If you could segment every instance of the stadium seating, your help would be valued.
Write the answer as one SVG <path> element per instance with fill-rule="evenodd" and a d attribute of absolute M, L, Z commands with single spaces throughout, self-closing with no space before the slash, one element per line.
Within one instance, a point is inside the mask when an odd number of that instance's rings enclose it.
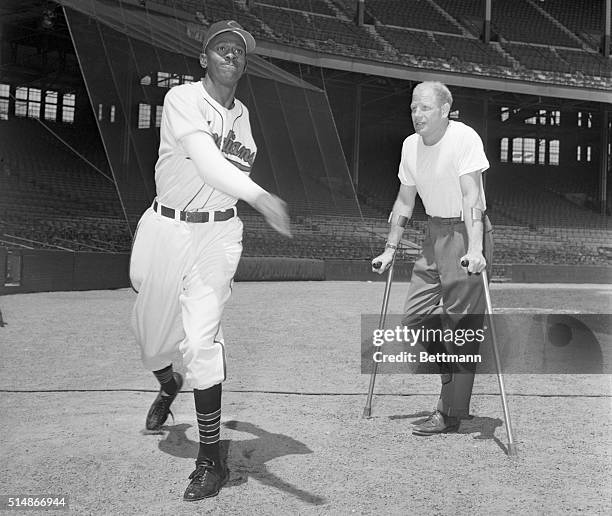
<path fill-rule="evenodd" d="M 426 0 L 376 0 L 367 4 L 369 11 L 381 24 L 386 25 L 419 29 L 440 32 L 461 34 L 461 30 L 447 19 Z"/>
<path fill-rule="evenodd" d="M 487 179 L 487 195 L 498 212 L 504 212 L 518 223 L 532 227 L 571 227 L 597 228 L 608 229 L 610 222 L 610 217 L 601 215 L 572 203 L 564 197 L 548 189 L 548 188 L 528 171 L 513 169 L 512 174 L 507 174 L 501 169 L 497 173 L 489 175 Z"/>
<path fill-rule="evenodd" d="M 566 61 L 559 57 L 558 53 L 550 47 L 544 46 L 515 43 L 502 43 L 502 48 L 516 59 L 525 67 L 529 69 L 569 73 L 574 71 L 573 67 Z"/>
<path fill-rule="evenodd" d="M 511 67 L 512 63 L 501 53 L 496 50 L 494 46 L 486 44 L 475 38 L 469 38 L 465 37 L 436 34 L 434 38 L 437 43 L 444 48 L 446 58 L 454 58 L 458 61 L 463 62 L 470 62 L 488 66 L 502 66 Z"/>
<path fill-rule="evenodd" d="M 366 20 L 370 25 L 358 28 L 354 23 L 357 5 L 356 0 L 179 0 L 151 0 L 151 2 L 202 15 L 209 22 L 224 18 L 236 19 L 259 39 L 351 58 L 356 57 L 426 69 L 443 69 L 448 71 L 515 80 L 583 87 L 612 88 L 611 60 L 581 49 L 588 44 L 594 50 L 599 50 L 602 6 L 592 0 L 578 0 L 571 5 L 561 0 L 534 2 L 530 0 L 495 0 L 492 4 L 492 43 L 487 45 L 480 42 L 484 16 L 484 0 L 371 0 L 366 3 Z"/>
<path fill-rule="evenodd" d="M 55 124 L 52 130 L 66 141 L 74 143 L 78 137 L 81 143 L 79 149 L 99 171 L 95 170 L 70 150 L 37 121 L 28 119 L 15 119 L 3 122 L 3 136 L 0 140 L 0 152 L 4 165 L 0 198 L 0 239 L 7 240 L 6 234 L 15 236 L 12 241 L 25 243 L 27 238 L 33 246 L 57 245 L 72 249 L 71 241 L 79 248 L 88 248 L 79 244 L 90 242 L 97 238 L 103 243 L 94 245 L 106 250 L 125 248 L 125 236 L 128 231 L 114 185 L 111 181 L 99 172 L 109 173 L 103 154 L 101 156 L 95 129 L 78 131 Z M 91 141 L 87 141 L 87 135 L 91 135 Z"/>
<path fill-rule="evenodd" d="M 579 43 L 552 21 L 541 13 L 532 3 L 526 0 L 497 0 L 493 2 L 492 17 L 492 24 L 493 30 L 499 33 L 504 38 L 508 40 L 559 46 L 579 47 Z"/>
<path fill-rule="evenodd" d="M 505 263 L 536 263 L 585 265 L 589 264 L 596 265 L 606 264 L 610 261 L 601 250 L 603 240 L 612 238 L 612 231 L 602 231 L 600 235 L 591 239 L 585 239 L 582 229 L 573 231 L 563 228 L 544 228 L 536 230 L 525 227 L 495 224 L 494 235 L 494 255 L 496 260 Z"/>
<path fill-rule="evenodd" d="M 83 142 L 80 146 L 81 153 L 97 170 L 72 151 L 56 138 L 37 121 L 26 119 L 15 119 L 3 123 L 6 130 L 0 142 L 0 154 L 11 169 L 13 178 L 20 181 L 12 187 L 19 187 L 15 193 L 25 196 L 46 195 L 50 202 L 62 203 L 69 202 L 79 203 L 85 209 L 92 210 L 107 215 L 117 215 L 120 209 L 115 188 L 110 177 L 110 172 L 103 153 L 96 153 L 102 149 L 89 146 L 83 135 L 90 134 L 95 140 L 97 133 L 96 128 L 72 134 L 72 138 L 79 138 Z M 65 129 L 56 124 L 52 130 L 60 136 L 63 130 L 64 141 L 70 139 Z M 87 151 L 94 151 L 93 155 Z"/>
<path fill-rule="evenodd" d="M 214 21 L 226 19 L 233 19 L 238 21 L 242 26 L 256 37 L 265 38 L 270 38 L 270 36 L 265 30 L 260 19 L 246 8 L 243 3 L 234 1 L 220 0 L 187 0 L 191 4 L 185 8 L 186 11 L 194 13 L 199 12 L 208 20 Z M 177 0 L 177 4 L 184 0 Z"/>
<path fill-rule="evenodd" d="M 503 45 L 499 48 L 494 44 L 485 45 L 478 40 L 482 31 L 485 0 L 379 0 L 366 2 L 366 18 L 374 24 L 367 27 L 356 27 L 353 22 L 357 5 L 355 0 L 214 0 L 151 0 L 156 3 L 190 12 L 199 12 L 210 22 L 224 18 L 235 18 L 259 39 L 350 57 L 358 57 L 422 68 L 431 68 L 510 79 L 520 79 L 536 82 L 600 88 L 612 88 L 611 61 L 595 53 L 581 50 L 587 44 L 598 51 L 600 43 L 602 5 L 592 0 L 578 0 L 570 4 L 561 0 L 534 2 L 530 0 L 497 0 L 492 3 L 492 37 Z"/>
<path fill-rule="evenodd" d="M 258 0 L 256 3 L 296 10 L 304 12 L 308 12 L 330 16 L 335 16 L 335 12 L 328 4 L 325 0 Z"/>
<path fill-rule="evenodd" d="M 439 58 L 443 59 L 449 56 L 446 49 L 438 44 L 431 33 L 414 31 L 392 27 L 382 26 L 378 28 L 378 33 L 396 48 L 402 54 L 408 54 L 422 58 Z"/>
<path fill-rule="evenodd" d="M 435 2 L 457 20 L 462 21 L 466 18 L 473 19 L 484 19 L 485 0 L 464 0 L 460 1 L 452 0 L 435 0 Z"/>
<path fill-rule="evenodd" d="M 552 16 L 575 34 L 583 39 L 586 43 L 590 44 L 594 50 L 598 50 L 603 27 L 604 7 L 604 2 L 589 0 L 573 0 L 569 2 L 566 0 L 548 0 L 545 2 L 540 2 L 540 7 Z"/>
<path fill-rule="evenodd" d="M 298 10 L 274 7 L 262 3 L 252 5 L 250 12 L 257 15 L 264 25 L 271 30 L 275 39 L 290 44 L 296 44 L 310 48 L 317 48 L 323 50 L 334 50 L 346 54 L 360 54 L 369 55 L 372 50 L 383 51 L 382 45 L 371 36 L 364 28 L 358 27 L 350 21 L 340 19 L 330 16 L 306 13 Z"/>
<path fill-rule="evenodd" d="M 436 4 L 441 7 L 459 23 L 465 28 L 468 33 L 477 38 L 481 35 L 483 27 L 484 13 L 484 0 L 469 1 L 464 1 L 458 2 L 454 0 L 436 0 Z"/>
<path fill-rule="evenodd" d="M 601 55 L 596 53 L 567 49 L 557 49 L 557 52 L 562 59 L 569 63 L 573 69 L 587 75 L 612 77 L 612 60 L 609 58 L 605 58 Z"/>

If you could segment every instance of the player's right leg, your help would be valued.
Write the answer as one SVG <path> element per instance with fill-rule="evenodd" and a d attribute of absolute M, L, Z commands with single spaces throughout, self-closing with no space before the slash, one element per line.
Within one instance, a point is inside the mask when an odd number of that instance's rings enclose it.
<path fill-rule="evenodd" d="M 160 390 L 147 415 L 145 428 L 150 431 L 158 431 L 171 413 L 170 406 L 180 391 L 183 383 L 183 377 L 172 369 L 172 362 L 179 344 L 184 335 L 181 322 L 179 297 L 181 290 L 181 282 L 189 257 L 188 251 L 189 239 L 182 223 L 161 216 L 149 209 L 141 218 L 135 238 L 130 263 L 130 278 L 137 297 L 132 314 L 132 328 L 141 352 L 141 357 L 145 368 L 153 372 L 160 384 Z"/>

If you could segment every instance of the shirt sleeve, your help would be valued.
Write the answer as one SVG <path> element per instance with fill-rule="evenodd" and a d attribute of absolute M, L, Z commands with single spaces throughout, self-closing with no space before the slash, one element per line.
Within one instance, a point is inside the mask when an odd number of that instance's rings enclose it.
<path fill-rule="evenodd" d="M 472 128 L 468 127 L 462 143 L 459 147 L 458 166 L 457 168 L 459 176 L 478 171 L 482 172 L 488 169 L 490 165 L 484 151 L 483 143 L 479 135 Z"/>
<path fill-rule="evenodd" d="M 212 136 L 211 130 L 205 119 L 197 102 L 197 98 L 188 89 L 177 87 L 170 89 L 166 95 L 163 106 L 163 116 L 169 130 L 176 140 L 179 141 L 186 136 L 195 132 L 201 131 Z"/>
<path fill-rule="evenodd" d="M 400 164 L 399 166 L 398 177 L 401 183 L 402 184 L 408 186 L 416 186 L 412 173 L 408 164 L 409 159 L 408 142 L 409 141 L 405 140 L 402 147 Z"/>

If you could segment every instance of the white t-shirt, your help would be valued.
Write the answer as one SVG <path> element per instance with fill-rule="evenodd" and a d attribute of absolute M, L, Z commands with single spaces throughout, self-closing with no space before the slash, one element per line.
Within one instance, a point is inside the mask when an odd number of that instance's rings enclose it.
<path fill-rule="evenodd" d="M 482 172 L 489 168 L 489 163 L 485 155 L 482 141 L 477 133 L 470 127 L 460 122 L 451 120 L 444 135 L 436 144 L 429 146 L 424 144 L 421 136 L 415 133 L 406 138 L 403 144 L 398 176 L 402 184 L 415 187 L 423 202 L 427 215 L 448 218 L 462 216 L 462 198 L 459 176 L 477 171 Z M 487 208 L 481 176 L 480 176 L 483 208 Z"/>
<path fill-rule="evenodd" d="M 164 102 L 161 122 L 159 156 L 155 169 L 157 198 L 160 203 L 169 207 L 186 211 L 211 210 L 222 210 L 235 206 L 237 199 L 209 186 L 204 183 L 180 141 L 187 135 L 200 131 L 210 135 L 225 158 L 240 170 L 250 175 L 257 149 L 251 133 L 248 109 L 236 98 L 232 109 L 225 109 L 208 94 L 201 81 L 172 87 L 166 95 Z"/>

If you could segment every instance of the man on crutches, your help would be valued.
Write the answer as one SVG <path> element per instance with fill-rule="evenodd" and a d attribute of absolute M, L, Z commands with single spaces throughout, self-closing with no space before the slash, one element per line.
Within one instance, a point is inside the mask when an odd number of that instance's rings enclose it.
<path fill-rule="evenodd" d="M 417 193 L 421 198 L 428 216 L 426 235 L 421 255 L 414 265 L 404 309 L 403 325 L 428 329 L 456 328 L 469 320 L 469 325 L 482 327 L 486 306 L 485 287 L 480 273 L 491 264 L 492 244 L 490 223 L 485 214 L 486 204 L 481 174 L 489 167 L 480 136 L 471 128 L 461 122 L 448 120 L 452 104 L 452 95 L 446 86 L 438 82 L 423 82 L 416 86 L 412 94 L 411 111 L 415 132 L 404 141 L 398 174 L 401 184 L 390 218 L 390 228 L 384 252 L 372 260 L 373 271 L 383 274 L 392 262 L 406 225 L 412 214 Z M 462 418 L 468 417 L 475 370 L 451 364 L 439 364 L 442 384 L 440 396 L 435 411 L 423 422 L 413 427 L 413 435 L 428 436 L 457 431 Z M 435 340 L 421 343 L 428 353 L 449 352 L 458 353 L 458 345 Z M 478 352 L 472 347 L 468 352 Z M 462 268 L 461 261 L 468 265 Z"/>

